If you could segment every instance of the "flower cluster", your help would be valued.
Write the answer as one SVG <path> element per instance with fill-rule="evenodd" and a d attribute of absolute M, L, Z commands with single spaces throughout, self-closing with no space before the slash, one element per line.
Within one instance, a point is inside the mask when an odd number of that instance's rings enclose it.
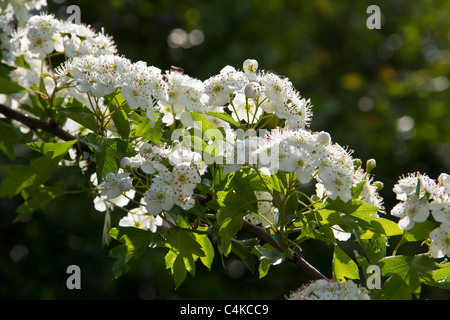
<path fill-rule="evenodd" d="M 290 293 L 291 294 L 285 298 L 288 300 L 370 300 L 369 292 L 366 288 L 359 286 L 350 280 L 342 283 L 335 280 L 317 280 L 309 283 Z"/>
<path fill-rule="evenodd" d="M 251 212 L 245 216 L 248 221 L 256 225 L 261 224 L 265 227 L 269 227 L 275 220 L 275 218 L 278 213 L 278 208 L 273 205 L 273 200 L 272 195 L 268 192 L 259 191 L 255 191 L 255 196 L 258 201 L 257 205 L 258 211 L 257 213 Z"/>
<path fill-rule="evenodd" d="M 84 77 L 79 72 L 80 92 L 69 85 L 64 77 L 58 76 L 67 74 L 67 67 L 65 63 L 54 71 L 48 63 L 43 63 L 50 56 L 63 55 L 68 58 L 87 56 L 93 57 L 114 55 L 117 51 L 116 45 L 111 37 L 102 32 L 98 32 L 86 25 L 56 19 L 54 15 L 43 13 L 39 15 L 19 14 L 25 9 L 38 9 L 46 5 L 46 1 L 31 0 L 33 1 L 8 1 L 6 7 L 2 12 L 0 20 L 4 24 L 0 29 L 6 32 L 0 34 L 0 49 L 2 53 L 2 62 L 14 68 L 9 75 L 11 79 L 32 92 L 37 91 L 56 97 L 65 99 L 69 96 L 74 98 L 89 106 L 89 102 L 81 92 L 86 89 L 87 83 L 94 78 Z M 99 94 L 108 92 L 112 81 L 111 77 L 115 75 L 107 65 L 103 64 L 103 67 L 91 72 L 97 74 L 107 70 L 96 83 L 96 92 Z M 26 104 L 31 104 L 29 97 L 31 92 L 23 92 L 8 96 L 1 95 L 0 100 L 4 100 L 14 108 Z M 17 18 L 17 30 L 12 27 L 13 17 Z M 89 63 L 84 64 L 85 69 L 94 66 L 91 58 Z M 9 16 L 9 9 L 17 15 Z M 51 78 L 55 76 L 59 78 L 57 83 Z"/>
<path fill-rule="evenodd" d="M 116 88 L 120 88 L 123 96 L 130 107 L 145 110 L 152 124 L 158 115 L 162 115 L 162 121 L 167 125 L 172 125 L 175 120 L 179 120 L 187 127 L 192 126 L 192 119 L 189 112 L 205 114 L 212 112 L 223 113 L 228 111 L 237 122 L 255 125 L 264 113 L 274 114 L 280 119 L 285 119 L 285 125 L 294 128 L 305 128 L 311 119 L 311 106 L 293 87 L 291 82 L 272 73 L 250 71 L 240 71 L 230 66 L 223 68 L 219 74 L 202 81 L 191 77 L 178 70 L 169 70 L 164 73 L 159 69 L 140 61 L 133 63 L 127 59 L 113 54 L 97 55 L 88 54 L 80 56 L 76 56 L 60 67 L 59 72 L 59 82 L 64 83 L 74 81 L 76 89 L 81 93 L 88 92 L 98 97 L 108 95 Z"/>
<path fill-rule="evenodd" d="M 413 173 L 402 177 L 398 180 L 393 189 L 399 202 L 391 211 L 392 215 L 400 218 L 398 225 L 405 230 L 410 230 L 418 223 L 425 222 L 431 214 L 434 220 L 441 225 L 431 232 L 430 254 L 436 258 L 443 258 L 445 255 L 450 256 L 450 176 L 445 173 L 441 173 L 436 182 L 425 174 L 417 173 Z"/>
<path fill-rule="evenodd" d="M 320 198 L 328 197 L 334 200 L 338 198 L 346 202 L 352 198 L 351 190 L 353 186 L 365 181 L 360 197 L 362 201 L 382 208 L 382 200 L 378 193 L 381 186 L 379 182 L 374 182 L 368 172 L 355 165 L 355 160 L 348 151 L 337 143 L 332 143 L 330 135 L 326 132 L 312 132 L 306 129 L 277 128 L 265 133 L 264 137 L 252 136 L 236 139 L 233 153 L 227 155 L 227 165 L 224 172 L 231 172 L 239 170 L 243 164 L 257 166 L 263 173 L 270 174 L 279 170 L 289 173 L 295 173 L 299 183 L 304 185 L 315 179 L 317 194 Z"/>
<path fill-rule="evenodd" d="M 103 181 L 98 187 L 101 198 L 109 201 L 122 196 L 126 193 L 132 191 L 136 194 L 141 194 L 139 206 L 129 211 L 127 216 L 119 222 L 119 226 L 131 226 L 150 230 L 154 232 L 161 222 L 159 215 L 163 212 L 168 212 L 176 205 L 184 210 L 188 210 L 194 207 L 195 203 L 194 189 L 201 180 L 201 175 L 205 169 L 201 161 L 199 154 L 179 145 L 174 147 L 149 143 L 143 143 L 134 157 L 126 157 L 121 160 L 121 169 L 116 173 L 110 173 L 106 174 Z M 129 204 L 125 201 L 124 205 Z"/>
<path fill-rule="evenodd" d="M 24 26 L 18 28 L 12 35 L 12 45 L 10 54 L 14 57 L 23 56 L 27 59 L 42 59 L 49 54 L 55 52 L 64 53 L 67 57 L 71 58 L 84 55 L 92 55 L 113 54 L 118 51 L 111 37 L 103 33 L 98 33 L 89 26 L 55 19 L 54 15 L 44 14 L 31 16 Z"/>

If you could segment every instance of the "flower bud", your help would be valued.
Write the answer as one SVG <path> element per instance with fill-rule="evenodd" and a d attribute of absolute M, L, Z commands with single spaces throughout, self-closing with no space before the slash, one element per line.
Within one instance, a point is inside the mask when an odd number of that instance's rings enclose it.
<path fill-rule="evenodd" d="M 256 71 L 258 68 L 258 64 L 257 60 L 253 59 L 248 59 L 244 61 L 243 66 L 243 70 L 246 71 L 256 72 Z"/>
<path fill-rule="evenodd" d="M 368 172 L 368 173 L 372 171 L 376 166 L 376 160 L 374 159 L 369 159 L 368 161 L 367 159 L 366 166 L 366 172 Z"/>
<path fill-rule="evenodd" d="M 252 82 L 245 87 L 245 93 L 246 97 L 250 99 L 254 99 L 260 96 L 261 91 L 261 87 L 258 83 L 254 82 Z"/>
<path fill-rule="evenodd" d="M 376 188 L 376 190 L 377 192 L 382 190 L 384 186 L 384 184 L 383 183 L 379 181 L 375 181 L 373 184 Z"/>
<path fill-rule="evenodd" d="M 353 164 L 357 170 L 358 169 L 361 167 L 362 163 L 362 161 L 360 159 L 356 158 L 354 159 L 353 160 Z"/>
<path fill-rule="evenodd" d="M 124 192 L 129 191 L 132 187 L 132 179 L 128 177 L 126 178 L 124 178 L 119 181 L 119 186 L 120 190 Z"/>
<path fill-rule="evenodd" d="M 120 163 L 120 167 L 124 169 L 125 169 L 130 166 L 132 162 L 130 158 L 126 157 L 125 157 L 121 159 Z"/>
<path fill-rule="evenodd" d="M 319 133 L 317 138 L 318 142 L 325 145 L 330 143 L 331 141 L 331 137 L 329 133 L 323 131 Z"/>

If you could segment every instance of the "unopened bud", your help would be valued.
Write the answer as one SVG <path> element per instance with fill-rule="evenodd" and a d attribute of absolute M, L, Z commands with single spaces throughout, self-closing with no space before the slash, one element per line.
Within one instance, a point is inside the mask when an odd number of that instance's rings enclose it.
<path fill-rule="evenodd" d="M 323 131 L 319 133 L 318 134 L 318 142 L 323 144 L 325 145 L 330 143 L 331 141 L 331 137 L 329 133 Z"/>
<path fill-rule="evenodd" d="M 372 171 L 376 166 L 376 160 L 374 159 L 369 159 L 368 161 L 367 159 L 366 166 L 366 172 L 368 172 L 368 173 Z"/>
<path fill-rule="evenodd" d="M 373 181 L 373 185 L 377 188 L 376 189 L 377 192 L 382 190 L 384 186 L 384 184 L 383 183 L 379 181 L 375 181 L 374 183 Z"/>
<path fill-rule="evenodd" d="M 120 167 L 124 169 L 125 169 L 130 166 L 132 162 L 130 158 L 126 157 L 125 157 L 121 159 L 120 163 Z"/>
<path fill-rule="evenodd" d="M 362 162 L 360 159 L 356 158 L 354 160 L 353 158 L 353 163 L 356 169 L 357 169 L 361 168 Z"/>
<path fill-rule="evenodd" d="M 248 59 L 244 61 L 243 66 L 243 70 L 246 71 L 256 72 L 256 71 L 258 68 L 258 64 L 257 60 L 253 59 Z"/>
<path fill-rule="evenodd" d="M 254 99 L 260 96 L 261 91 L 261 87 L 258 83 L 254 82 L 252 82 L 245 87 L 245 93 L 246 97 L 250 99 Z"/>
<path fill-rule="evenodd" d="M 124 192 L 129 191 L 132 187 L 132 179 L 128 177 L 126 178 L 124 178 L 119 181 L 119 186 L 120 190 Z"/>

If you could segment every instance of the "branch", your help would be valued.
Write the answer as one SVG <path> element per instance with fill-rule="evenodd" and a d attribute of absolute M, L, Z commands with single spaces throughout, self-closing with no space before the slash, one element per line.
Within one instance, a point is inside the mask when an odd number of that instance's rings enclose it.
<path fill-rule="evenodd" d="M 327 280 L 329 279 L 325 276 L 296 252 L 292 252 L 292 258 L 289 259 L 289 261 L 296 265 L 309 274 L 313 279 L 317 280 L 322 279 Z M 265 230 L 255 225 L 244 220 L 243 228 L 249 232 L 265 241 L 274 247 L 277 251 L 283 252 L 283 250 L 273 239 Z"/>
<path fill-rule="evenodd" d="M 27 126 L 32 130 L 36 129 L 40 129 L 50 133 L 61 139 L 65 141 L 72 141 L 78 139 L 68 132 L 62 129 L 57 123 L 51 122 L 45 122 L 39 119 L 32 117 L 30 117 L 7 106 L 0 104 L 0 113 L 4 115 L 8 118 L 18 121 Z M 92 153 L 92 152 L 88 145 L 82 141 L 77 141 L 80 143 L 82 150 L 87 152 Z"/>

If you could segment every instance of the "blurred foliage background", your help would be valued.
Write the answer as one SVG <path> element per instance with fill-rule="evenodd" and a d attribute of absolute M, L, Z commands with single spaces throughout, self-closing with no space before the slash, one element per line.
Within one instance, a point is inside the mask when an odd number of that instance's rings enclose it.
<path fill-rule="evenodd" d="M 217 73 L 227 64 L 240 68 L 246 58 L 257 59 L 261 68 L 289 77 L 296 87 L 315 107 L 311 130 L 329 132 L 334 141 L 355 151 L 353 156 L 364 160 L 375 158 L 378 164 L 374 173 L 385 186 L 382 194 L 388 212 L 396 202 L 391 190 L 400 175 L 420 171 L 436 179 L 441 172 L 450 172 L 450 94 L 449 90 L 450 58 L 450 1 L 429 0 L 417 1 L 371 1 L 227 0 L 209 1 L 139 0 L 81 1 L 49 0 L 49 11 L 62 19 L 67 18 L 66 7 L 74 3 L 81 8 L 81 21 L 114 36 L 120 53 L 134 61 L 143 60 L 164 70 L 173 65 L 182 67 L 187 74 L 203 80 Z M 19 199 L 8 199 L 0 201 L 0 299 L 279 299 L 310 279 L 297 268 L 286 264 L 273 267 L 266 278 L 260 280 L 232 257 L 222 263 L 217 255 L 211 271 L 199 266 L 195 279 L 191 277 L 175 292 L 170 274 L 164 268 L 164 250 L 149 250 L 129 272 L 118 280 L 112 280 L 111 267 L 114 260 L 108 257 L 108 249 L 101 246 L 103 216 L 92 208 L 92 199 L 73 195 L 54 202 L 25 221 L 12 224 Z M 304 249 L 305 258 L 330 277 L 331 250 L 320 243 L 310 242 Z M 67 290 L 66 285 L 66 268 L 73 263 L 81 267 L 82 290 Z M 382 12 L 382 26 L 378 31 L 366 28 L 367 6 L 377 4 Z M 449 292 L 423 287 L 423 298 L 432 299 L 450 298 Z M 113 215 L 113 225 L 121 217 Z"/>

